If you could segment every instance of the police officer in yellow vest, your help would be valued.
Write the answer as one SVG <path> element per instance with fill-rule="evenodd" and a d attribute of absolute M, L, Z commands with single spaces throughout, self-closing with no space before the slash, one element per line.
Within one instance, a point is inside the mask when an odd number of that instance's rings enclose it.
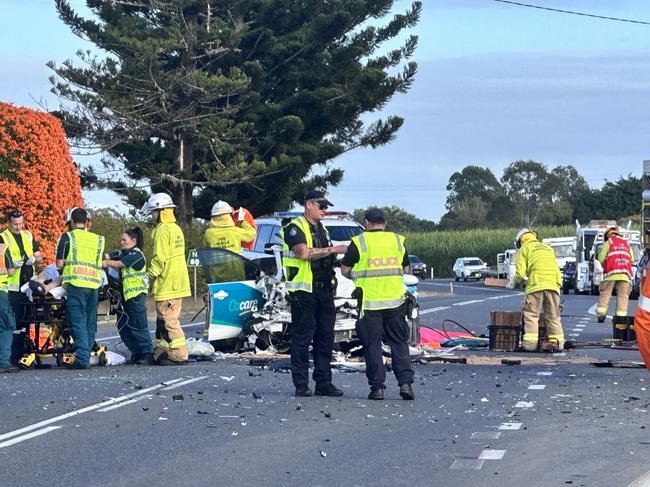
<path fill-rule="evenodd" d="M 0 242 L 0 373 L 12 373 L 20 371 L 17 366 L 11 364 L 10 359 L 11 354 L 13 337 L 16 326 L 14 314 L 9 301 L 7 288 L 8 279 L 15 271 L 6 244 Z"/>
<path fill-rule="evenodd" d="M 164 193 L 155 193 L 141 209 L 141 213 L 149 213 L 157 224 L 152 233 L 153 241 L 153 255 L 147 274 L 152 283 L 152 292 L 156 305 L 156 337 L 153 361 L 159 365 L 182 365 L 188 362 L 188 350 L 184 334 L 179 319 L 182 307 L 182 299 L 191 295 L 188 269 L 186 264 L 185 241 L 182 230 L 176 223 L 174 212 L 175 205 L 170 196 Z"/>
<path fill-rule="evenodd" d="M 362 343 L 366 367 L 366 374 L 371 389 L 368 399 L 375 400 L 383 400 L 386 376 L 382 353 L 382 340 L 391 347 L 392 367 L 397 380 L 401 397 L 406 400 L 413 400 L 415 396 L 412 387 L 414 373 L 410 363 L 408 340 L 409 328 L 406 321 L 404 305 L 406 288 L 403 283 L 403 273 L 410 273 L 410 264 L 403 236 L 385 230 L 386 221 L 384 212 L 378 208 L 370 208 L 365 214 L 365 232 L 353 238 L 341 263 L 341 271 L 343 275 L 354 280 L 356 287 L 361 290 L 361 313 L 356 325 L 356 332 Z"/>
<path fill-rule="evenodd" d="M 565 339 L 560 318 L 560 288 L 562 284 L 562 278 L 553 249 L 548 245 L 538 241 L 536 233 L 527 228 L 522 228 L 515 237 L 515 246 L 519 249 L 516 262 L 516 271 L 512 281 L 508 283 L 507 288 L 513 288 L 525 282 L 525 298 L 523 304 L 523 310 L 524 332 L 522 346 L 525 351 L 536 351 L 539 337 L 539 320 L 542 308 L 546 318 L 547 338 L 551 344 L 563 349 Z"/>
<path fill-rule="evenodd" d="M 309 347 L 312 343 L 314 365 L 313 378 L 316 384 L 315 394 L 323 396 L 340 396 L 344 393 L 332 384 L 331 361 L 334 338 L 334 327 L 336 315 L 334 303 L 334 263 L 337 254 L 344 253 L 348 247 L 344 245 L 332 246 L 329 236 L 321 221 L 325 216 L 326 209 L 332 204 L 321 191 L 309 191 L 305 197 L 303 215 L 294 219 L 282 229 L 283 245 L 283 264 L 287 289 L 290 295 L 292 320 L 291 337 L 291 372 L 296 396 L 308 397 L 313 395 L 309 385 Z"/>
<path fill-rule="evenodd" d="M 23 323 L 22 319 L 24 312 L 24 303 L 25 295 L 20 292 L 20 287 L 27 282 L 35 273 L 34 264 L 40 265 L 43 261 L 39 242 L 35 240 L 30 232 L 25 229 L 24 216 L 20 210 L 16 209 L 7 212 L 7 227 L 1 234 L 1 241 L 5 243 L 16 271 L 8 278 L 7 287 L 9 301 L 17 323 L 17 328 L 22 332 L 13 336 L 11 363 L 17 363 L 23 354 L 25 339 L 25 327 L 28 323 Z"/>
<path fill-rule="evenodd" d="M 91 226 L 90 213 L 84 208 L 75 208 L 71 215 L 72 230 L 62 235 L 57 245 L 56 258 L 56 264 L 58 268 L 62 268 L 63 284 L 67 292 L 66 305 L 66 317 L 71 329 L 74 342 L 75 360 L 68 367 L 78 369 L 87 369 L 90 365 L 90 355 L 95 342 L 99 290 L 102 280 L 102 260 L 104 249 L 104 238 L 89 231 Z"/>

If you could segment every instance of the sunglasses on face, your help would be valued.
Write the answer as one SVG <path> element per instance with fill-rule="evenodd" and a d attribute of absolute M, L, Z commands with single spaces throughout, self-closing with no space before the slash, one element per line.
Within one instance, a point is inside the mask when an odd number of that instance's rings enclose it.
<path fill-rule="evenodd" d="M 12 210 L 14 211 L 10 211 L 7 215 L 8 218 L 19 218 L 23 216 L 22 212 L 21 212 L 18 210 Z"/>

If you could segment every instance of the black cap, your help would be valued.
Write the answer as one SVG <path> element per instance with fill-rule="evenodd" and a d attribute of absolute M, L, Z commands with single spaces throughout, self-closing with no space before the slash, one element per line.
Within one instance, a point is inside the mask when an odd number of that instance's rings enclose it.
<path fill-rule="evenodd" d="M 304 201 L 305 205 L 309 201 L 314 201 L 320 204 L 323 203 L 327 204 L 329 206 L 335 206 L 327 198 L 325 192 L 316 190 L 313 190 L 308 192 L 305 196 Z"/>
<path fill-rule="evenodd" d="M 364 216 L 365 220 L 371 223 L 382 224 L 386 222 L 385 215 L 383 211 L 379 208 L 373 207 L 375 208 L 370 208 L 366 211 Z"/>

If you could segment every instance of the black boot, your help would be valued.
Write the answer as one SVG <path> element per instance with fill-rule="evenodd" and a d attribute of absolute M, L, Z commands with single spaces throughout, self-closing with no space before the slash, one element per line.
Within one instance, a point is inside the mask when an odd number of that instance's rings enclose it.
<path fill-rule="evenodd" d="M 370 394 L 369 392 L 368 399 L 371 400 L 384 400 L 384 389 L 382 388 L 378 388 L 376 389 L 371 389 Z"/>
<path fill-rule="evenodd" d="M 401 397 L 405 400 L 413 400 L 415 399 L 415 395 L 413 390 L 411 384 L 405 383 L 407 384 L 401 384 L 399 393 Z"/>

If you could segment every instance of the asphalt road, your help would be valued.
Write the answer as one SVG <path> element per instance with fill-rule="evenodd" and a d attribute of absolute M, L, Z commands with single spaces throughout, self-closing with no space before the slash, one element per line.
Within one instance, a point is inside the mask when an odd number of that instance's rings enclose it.
<path fill-rule="evenodd" d="M 416 365 L 416 402 L 400 401 L 394 377 L 389 376 L 385 402 L 369 402 L 366 397 L 368 391 L 364 374 L 335 371 L 335 383 L 346 392 L 343 398 L 294 398 L 289 374 L 249 365 L 247 360 L 229 359 L 215 362 L 199 362 L 183 367 L 95 367 L 88 371 L 38 370 L 0 377 L 0 486 L 128 486 L 154 484 L 201 486 L 297 486 L 301 485 L 382 486 L 408 485 L 419 486 L 629 486 L 650 485 L 647 372 L 638 368 L 597 368 L 587 364 L 512 366 L 487 366 L 460 364 Z M 477 332 L 485 332 L 490 310 L 518 309 L 523 295 L 515 291 L 484 288 L 482 283 L 453 283 L 454 295 L 427 295 L 448 290 L 450 282 L 426 281 L 421 286 L 422 324 L 439 327 L 443 319 L 452 319 Z M 595 296 L 565 296 L 565 333 L 578 340 L 595 340 L 611 336 L 611 324 L 598 324 L 592 312 Z M 608 357 L 613 353 L 602 349 L 568 353 Z M 116 346 L 115 332 L 109 328 L 101 332 L 105 342 Z M 639 360 L 637 352 L 617 352 L 620 359 Z M 201 327 L 186 327 L 189 336 Z"/>

